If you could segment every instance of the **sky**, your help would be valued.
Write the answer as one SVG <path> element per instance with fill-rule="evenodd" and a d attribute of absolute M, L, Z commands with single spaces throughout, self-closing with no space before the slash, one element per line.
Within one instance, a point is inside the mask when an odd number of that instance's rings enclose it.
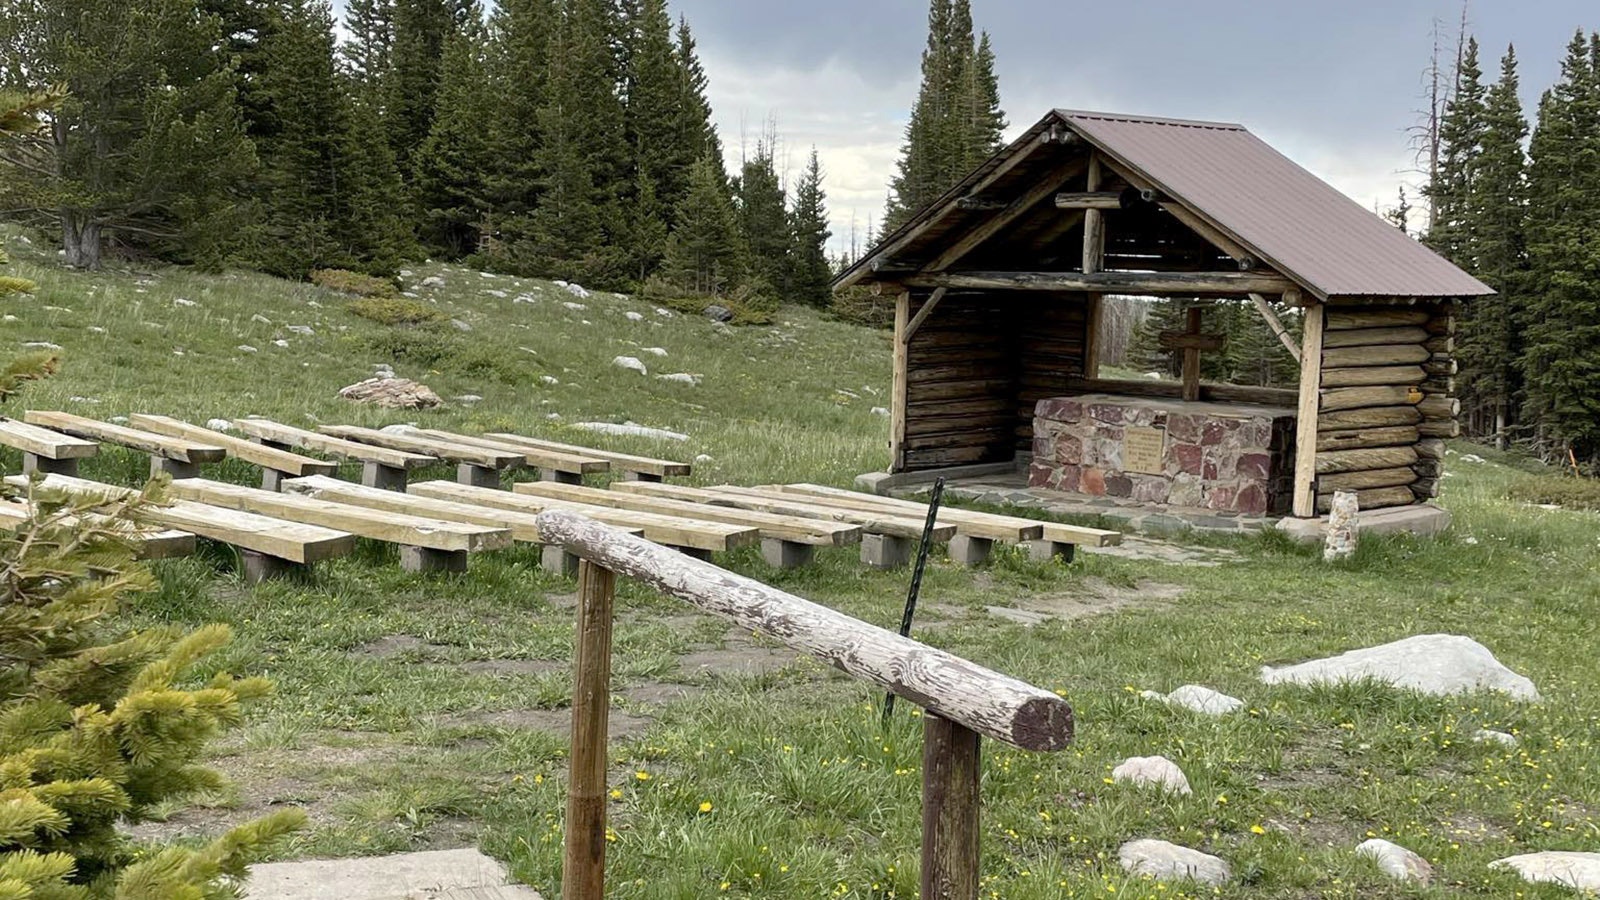
<path fill-rule="evenodd" d="M 1123 0 L 1114 4 L 1068 0 L 972 0 L 976 25 L 991 34 L 1010 139 L 1057 107 L 1238 122 L 1361 204 L 1393 206 L 1399 186 L 1420 184 L 1408 134 L 1424 108 L 1423 79 L 1438 19 L 1451 43 L 1462 11 L 1459 0 Z M 672 0 L 673 10 L 689 18 L 710 83 L 710 98 L 733 172 L 744 147 L 753 147 L 768 120 L 775 121 L 788 171 L 796 174 L 815 145 L 824 170 L 836 251 L 849 245 L 852 227 L 860 240 L 882 211 L 907 117 L 918 87 L 920 54 L 926 38 L 927 0 Z M 1600 28 L 1600 5 L 1588 0 L 1472 0 L 1467 27 L 1482 43 L 1486 77 L 1493 79 L 1508 44 L 1515 44 L 1526 107 L 1531 117 L 1540 93 L 1554 81 L 1573 30 Z"/>

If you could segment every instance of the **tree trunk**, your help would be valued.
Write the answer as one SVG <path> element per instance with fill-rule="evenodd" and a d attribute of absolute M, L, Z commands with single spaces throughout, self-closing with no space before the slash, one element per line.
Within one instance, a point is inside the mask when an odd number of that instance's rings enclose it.
<path fill-rule="evenodd" d="M 81 213 L 64 209 L 61 213 L 62 237 L 66 263 L 76 268 L 92 270 L 99 269 L 101 262 L 101 224 L 87 220 Z"/>

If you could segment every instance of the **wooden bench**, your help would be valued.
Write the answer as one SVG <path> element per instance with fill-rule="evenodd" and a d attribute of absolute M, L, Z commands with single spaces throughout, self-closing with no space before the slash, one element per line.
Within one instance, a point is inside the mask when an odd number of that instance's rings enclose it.
<path fill-rule="evenodd" d="M 422 496 L 415 493 L 402 493 L 369 487 L 321 475 L 285 480 L 282 486 L 285 492 L 359 507 L 414 515 L 443 520 L 508 529 L 514 541 L 542 545 L 546 543 L 538 530 L 535 514 Z M 634 528 L 629 532 L 642 535 L 642 529 Z"/>
<path fill-rule="evenodd" d="M 644 538 L 699 558 L 755 543 L 760 539 L 756 528 L 706 520 L 642 512 L 468 486 L 446 481 L 416 483 L 409 488 L 412 494 L 535 514 L 548 509 L 570 510 L 608 524 L 630 529 L 642 529 Z M 557 547 L 548 546 L 544 564 L 548 570 L 563 572 L 575 571 L 576 560 Z"/>
<path fill-rule="evenodd" d="M 151 459 L 151 474 L 168 473 L 175 479 L 198 477 L 200 464 L 221 461 L 227 454 L 221 446 L 173 437 L 95 420 L 63 412 L 31 410 L 25 413 L 25 421 L 30 424 L 39 425 L 82 438 L 120 445 L 148 454 Z"/>
<path fill-rule="evenodd" d="M 130 522 L 112 520 L 108 517 L 94 514 L 86 514 L 83 518 L 100 525 L 114 524 L 114 530 L 126 536 L 134 545 L 137 558 L 143 560 L 167 559 L 192 555 L 197 547 L 195 534 L 179 530 L 140 527 Z M 23 526 L 33 518 L 32 505 L 24 501 L 0 500 L 0 530 L 13 531 Z M 62 525 L 72 525 L 77 519 L 69 515 L 61 520 Z"/>
<path fill-rule="evenodd" d="M 816 546 L 838 546 L 859 543 L 863 534 L 858 525 L 813 517 L 794 516 L 711 505 L 702 502 L 629 492 L 550 483 L 522 483 L 512 486 L 515 493 L 657 514 L 687 517 L 757 528 L 761 537 L 763 555 L 771 565 L 781 568 L 791 568 L 809 562 Z M 677 487 L 645 482 L 622 482 L 618 484 L 654 487 Z"/>
<path fill-rule="evenodd" d="M 601 458 L 607 460 L 613 469 L 622 471 L 626 479 L 657 482 L 666 477 L 691 475 L 691 464 L 609 451 L 535 438 L 509 433 L 489 433 L 486 437 L 515 445 Z"/>
<path fill-rule="evenodd" d="M 99 448 L 98 443 L 67 435 L 18 420 L 0 417 L 0 445 L 10 446 L 23 452 L 23 474 L 36 472 L 55 473 L 72 476 L 77 476 L 78 460 L 95 455 Z"/>
<path fill-rule="evenodd" d="M 957 561 L 970 565 L 979 564 L 987 558 L 995 542 L 1026 544 L 1035 559 L 1063 558 L 1070 561 L 1078 545 L 1098 547 L 1120 544 L 1123 536 L 1120 532 L 942 506 L 937 519 L 957 525 L 957 538 L 951 542 L 951 557 Z M 764 488 L 822 503 L 840 505 L 850 508 L 891 511 L 901 514 L 926 516 L 929 504 L 827 486 L 799 483 Z"/>
<path fill-rule="evenodd" d="M 500 488 L 500 470 L 524 465 L 523 453 L 470 445 L 412 432 L 396 433 L 358 426 L 325 425 L 316 429 L 319 433 L 374 446 L 431 456 L 457 464 L 457 481 L 475 486 Z"/>
<path fill-rule="evenodd" d="M 241 550 L 246 580 L 253 583 L 268 578 L 303 572 L 315 562 L 349 553 L 355 548 L 355 536 L 347 532 L 183 500 L 147 508 L 143 514 L 148 521 L 165 527 L 178 529 L 235 546 Z M 131 489 L 57 474 L 45 475 L 41 487 L 80 499 L 125 500 L 139 493 Z M 27 486 L 27 476 L 9 476 L 6 481 L 13 484 Z"/>
<path fill-rule="evenodd" d="M 336 474 L 338 463 L 316 459 L 198 426 L 166 416 L 147 414 L 132 414 L 129 418 L 131 424 L 150 432 L 212 444 L 224 448 L 231 457 L 262 467 L 262 489 L 277 491 L 284 477 L 298 477 Z"/>
<path fill-rule="evenodd" d="M 202 479 L 187 479 L 173 484 L 172 494 L 183 499 L 346 531 L 361 537 L 400 545 L 402 569 L 414 572 L 465 571 L 469 553 L 509 547 L 512 538 L 508 529 L 441 520 L 367 508 Z"/>
<path fill-rule="evenodd" d="M 612 485 L 620 491 L 789 516 L 837 521 L 858 526 L 862 531 L 860 557 L 863 564 L 880 569 L 896 568 L 908 563 L 916 541 L 921 537 L 926 520 L 895 514 L 807 503 L 802 499 L 771 491 L 727 485 L 704 488 L 685 488 L 674 485 L 628 483 Z M 940 543 L 950 541 L 956 534 L 955 526 L 941 523 L 932 530 L 931 539 Z"/>
<path fill-rule="evenodd" d="M 435 463 L 440 460 L 432 456 L 379 447 L 347 440 L 259 418 L 233 419 L 234 426 L 267 446 L 279 449 L 297 448 L 315 451 L 336 459 L 360 461 L 363 466 L 362 485 L 401 491 L 406 490 L 407 472 L 411 469 Z"/>
<path fill-rule="evenodd" d="M 612 466 L 609 461 L 591 454 L 551 450 L 525 445 L 517 445 L 481 436 L 468 435 L 433 429 L 420 429 L 419 433 L 457 443 L 522 454 L 525 466 L 538 469 L 543 480 L 580 484 L 584 475 L 609 472 Z"/>

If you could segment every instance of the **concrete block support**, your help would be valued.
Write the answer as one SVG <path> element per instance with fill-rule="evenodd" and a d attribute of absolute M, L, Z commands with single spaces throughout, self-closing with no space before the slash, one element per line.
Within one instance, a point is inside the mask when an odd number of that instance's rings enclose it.
<path fill-rule="evenodd" d="M 771 538 L 762 538 L 761 543 L 762 556 L 769 565 L 781 569 L 792 569 L 812 562 L 815 547 L 811 545 Z"/>
<path fill-rule="evenodd" d="M 457 480 L 460 484 L 491 489 L 501 489 L 501 483 L 498 471 L 491 468 L 464 463 L 457 465 Z"/>
<path fill-rule="evenodd" d="M 28 476 L 36 472 L 51 474 L 58 474 L 76 477 L 78 473 L 78 458 L 54 459 L 40 456 L 36 454 L 24 452 L 22 463 L 23 473 Z"/>
<path fill-rule="evenodd" d="M 994 540 L 958 534 L 948 543 L 948 557 L 954 562 L 968 566 L 978 566 L 987 561 L 992 551 L 994 544 Z"/>
<path fill-rule="evenodd" d="M 362 470 L 362 484 L 366 486 L 405 493 L 407 481 L 407 474 L 405 469 L 372 462 L 364 462 Z"/>
<path fill-rule="evenodd" d="M 862 563 L 875 569 L 891 569 L 908 565 L 912 557 L 914 543 L 910 539 L 879 534 L 867 534 L 862 536 L 860 555 Z"/>
<path fill-rule="evenodd" d="M 263 468 L 262 472 L 261 487 L 262 489 L 275 492 L 282 492 L 282 481 L 287 477 L 286 473 L 268 468 Z"/>
<path fill-rule="evenodd" d="M 400 549 L 400 563 L 403 571 L 418 573 L 463 573 L 467 571 L 468 555 L 466 550 L 449 551 L 415 546 L 402 545 Z"/>
<path fill-rule="evenodd" d="M 578 473 L 562 471 L 543 466 L 540 470 L 540 480 L 558 483 L 580 485 L 582 484 L 582 476 Z"/>
<path fill-rule="evenodd" d="M 158 456 L 152 456 L 150 470 L 152 477 L 164 473 L 169 474 L 173 480 L 199 477 L 201 473 L 198 463 L 186 462 Z"/>
<path fill-rule="evenodd" d="M 247 584 L 257 584 L 270 580 L 301 578 L 308 576 L 312 570 L 309 564 L 298 563 L 285 559 L 245 549 L 238 549 L 242 562 L 242 576 Z"/>
<path fill-rule="evenodd" d="M 1075 559 L 1076 544 L 1045 540 L 1035 540 L 1028 542 L 1028 547 L 1030 558 L 1035 561 L 1044 562 L 1054 559 L 1059 559 L 1066 563 L 1070 563 Z"/>
<path fill-rule="evenodd" d="M 546 544 L 541 548 L 541 569 L 550 574 L 575 579 L 581 558 L 568 552 L 563 546 L 556 544 Z"/>

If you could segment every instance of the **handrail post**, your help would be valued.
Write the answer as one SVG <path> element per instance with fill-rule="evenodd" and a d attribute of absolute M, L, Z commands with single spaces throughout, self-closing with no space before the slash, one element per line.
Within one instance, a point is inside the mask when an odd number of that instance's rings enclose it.
<path fill-rule="evenodd" d="M 924 710 L 922 837 L 920 895 L 924 900 L 978 900 L 980 877 L 979 785 L 980 781 L 980 735 L 961 725 Z"/>
<path fill-rule="evenodd" d="M 562 882 L 562 900 L 598 900 L 604 896 L 604 867 L 606 827 L 606 798 L 605 789 L 615 573 L 587 559 L 580 561 L 578 573 L 578 616 L 575 639 L 575 664 L 568 794 L 566 809 Z"/>

